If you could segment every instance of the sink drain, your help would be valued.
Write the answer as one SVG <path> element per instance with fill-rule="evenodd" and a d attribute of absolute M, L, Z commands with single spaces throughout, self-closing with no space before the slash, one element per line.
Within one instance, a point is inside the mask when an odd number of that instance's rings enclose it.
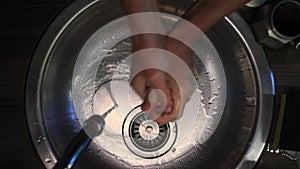
<path fill-rule="evenodd" d="M 137 147 L 144 151 L 152 151 L 156 150 L 160 148 L 165 144 L 169 137 L 169 129 L 168 124 L 159 124 L 152 120 L 147 119 L 147 117 L 144 113 L 140 113 L 134 118 L 132 123 L 130 124 L 129 131 L 130 129 L 129 134 L 132 141 Z"/>
<path fill-rule="evenodd" d="M 141 157 L 146 158 L 155 158 L 160 156 L 164 154 L 170 150 L 175 142 L 177 134 L 177 127 L 175 122 L 171 122 L 164 124 L 160 124 L 150 119 L 146 113 L 139 111 L 139 107 L 132 110 L 127 116 L 124 121 L 122 128 L 122 132 L 124 141 L 127 147 L 135 154 Z"/>

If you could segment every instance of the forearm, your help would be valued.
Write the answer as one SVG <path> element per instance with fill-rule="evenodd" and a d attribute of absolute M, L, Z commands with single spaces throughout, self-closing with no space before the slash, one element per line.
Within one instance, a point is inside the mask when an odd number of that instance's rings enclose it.
<path fill-rule="evenodd" d="M 224 16 L 230 13 L 242 5 L 249 1 L 250 0 L 207 0 L 203 2 L 203 0 L 201 0 L 196 2 L 192 8 L 184 15 L 184 19 L 186 19 L 195 25 L 203 31 L 207 30 Z"/>
<path fill-rule="evenodd" d="M 164 29 L 160 16 L 157 12 L 159 11 L 158 7 L 157 0 L 121 0 L 122 5 L 126 14 L 130 15 L 129 19 L 131 28 L 131 31 L 135 34 L 142 32 L 144 33 L 144 34 L 140 34 L 136 36 L 133 36 L 133 42 L 134 40 L 133 46 L 134 44 L 133 49 L 137 49 L 148 48 L 153 47 L 154 48 L 163 46 L 162 41 L 162 36 L 157 35 L 153 35 L 159 33 L 164 33 Z M 152 14 L 144 14 L 132 15 L 130 14 L 142 13 L 145 12 L 156 12 Z M 146 33 L 155 33 L 153 34 L 145 34 Z"/>
<path fill-rule="evenodd" d="M 183 18 L 191 23 L 199 29 L 204 32 L 206 31 L 226 15 L 229 14 L 242 5 L 249 1 L 250 0 L 198 0 L 191 8 L 189 11 L 187 11 Z M 175 36 L 185 40 L 188 42 L 190 42 L 196 39 L 199 35 L 199 31 L 197 31 L 194 28 L 183 22 L 178 22 L 171 31 L 170 34 L 176 35 Z"/>
<path fill-rule="evenodd" d="M 126 13 L 129 14 L 144 12 L 158 12 L 157 1 L 158 0 L 121 0 L 122 5 Z"/>

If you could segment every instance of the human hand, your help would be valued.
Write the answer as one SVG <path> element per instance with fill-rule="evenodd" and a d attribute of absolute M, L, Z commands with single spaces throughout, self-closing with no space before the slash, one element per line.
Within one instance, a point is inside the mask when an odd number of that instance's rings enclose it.
<path fill-rule="evenodd" d="M 186 75 L 187 73 L 181 69 L 180 65 L 175 65 L 169 58 L 162 55 L 157 59 L 152 60 L 154 52 L 153 53 L 145 54 L 149 56 L 135 56 L 132 63 L 132 68 L 142 66 L 147 67 L 147 64 L 159 64 L 164 63 L 166 67 L 167 72 L 157 69 L 146 69 L 139 72 L 132 78 L 131 84 L 135 91 L 144 99 L 144 103 L 142 105 L 142 110 L 151 115 L 149 117 L 160 123 L 165 123 L 176 120 L 180 115 L 194 88 L 192 77 Z M 186 47 L 175 40 L 163 37 L 155 37 L 155 34 L 150 36 L 143 36 L 145 43 L 140 43 L 139 45 L 135 45 L 137 40 L 141 41 L 141 37 L 134 37 L 134 43 L 133 50 L 138 51 L 149 47 L 163 48 L 176 55 L 185 62 L 181 62 L 191 68 L 192 66 L 192 59 L 190 50 Z M 177 74 L 176 78 L 168 72 L 174 72 Z M 172 68 L 178 69 L 176 71 Z"/>

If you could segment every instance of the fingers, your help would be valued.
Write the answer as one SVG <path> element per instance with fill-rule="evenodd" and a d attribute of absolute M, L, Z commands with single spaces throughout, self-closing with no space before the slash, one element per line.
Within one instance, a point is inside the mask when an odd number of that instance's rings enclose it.
<path fill-rule="evenodd" d="M 180 90 L 179 86 L 175 80 L 169 75 L 168 75 L 162 71 L 158 70 L 154 70 L 146 70 L 140 73 L 136 76 L 132 80 L 131 84 L 135 91 L 144 99 L 144 103 L 142 105 L 142 110 L 149 114 L 151 119 L 152 119 L 159 123 L 165 123 L 176 120 L 180 116 L 185 104 L 189 99 L 192 92 L 193 85 L 186 84 L 180 88 L 183 88 Z"/>
<path fill-rule="evenodd" d="M 146 92 L 147 86 L 147 80 L 143 72 L 142 72 L 138 74 L 132 79 L 131 84 L 131 85 L 133 88 L 142 99 L 145 99 Z"/>
<path fill-rule="evenodd" d="M 162 101 L 162 99 L 157 99 L 162 97 L 158 95 L 157 95 L 152 97 L 152 103 L 150 103 L 149 98 L 149 97 L 154 89 L 158 89 L 162 91 L 161 93 L 166 97 L 165 101 L 162 102 L 164 103 L 158 103 L 160 104 L 169 105 L 169 106 L 166 112 L 167 113 L 171 112 L 172 108 L 172 102 L 170 91 L 168 88 L 167 83 L 165 79 L 165 73 L 159 70 L 143 70 L 145 71 L 141 72 L 135 76 L 131 82 L 131 85 L 133 88 L 137 93 L 144 101 L 141 107 L 143 111 L 147 111 L 151 106 L 151 104 L 156 105 L 156 103 L 154 103 L 154 100 L 158 101 L 158 100 Z M 164 109 L 160 114 L 165 111 L 165 107 L 164 105 Z"/>
<path fill-rule="evenodd" d="M 168 84 L 169 89 L 170 89 L 173 102 L 173 105 L 172 112 L 167 114 L 168 113 L 163 113 L 160 117 L 155 120 L 155 121 L 159 123 L 163 123 L 163 124 L 171 121 L 175 121 L 176 119 L 180 118 L 183 112 L 184 108 L 186 104 L 189 100 L 194 90 L 194 86 L 195 87 L 191 81 L 190 83 L 190 79 L 186 79 L 184 85 L 179 87 L 179 85 L 177 81 L 170 76 L 168 74 L 167 78 Z"/>
<path fill-rule="evenodd" d="M 172 112 L 163 114 L 158 118 L 155 121 L 163 124 L 171 121 L 175 121 L 179 116 L 180 118 L 180 114 L 182 111 L 182 106 L 183 104 L 180 90 L 175 80 L 174 79 L 170 79 L 168 85 L 168 86 L 171 90 L 171 94 L 173 101 L 173 103 Z"/>
<path fill-rule="evenodd" d="M 151 105 L 148 98 L 149 92 L 149 87 L 148 83 L 149 83 L 144 72 L 141 72 L 138 74 L 132 79 L 131 84 L 131 85 L 136 92 L 144 101 L 142 104 L 142 110 L 145 111 L 149 109 Z"/>

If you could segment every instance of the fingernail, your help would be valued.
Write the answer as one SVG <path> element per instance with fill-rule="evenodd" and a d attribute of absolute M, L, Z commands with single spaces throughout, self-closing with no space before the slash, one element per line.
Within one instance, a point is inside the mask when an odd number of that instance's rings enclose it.
<path fill-rule="evenodd" d="M 165 113 L 171 113 L 172 109 L 172 104 L 168 104 L 165 109 Z"/>

